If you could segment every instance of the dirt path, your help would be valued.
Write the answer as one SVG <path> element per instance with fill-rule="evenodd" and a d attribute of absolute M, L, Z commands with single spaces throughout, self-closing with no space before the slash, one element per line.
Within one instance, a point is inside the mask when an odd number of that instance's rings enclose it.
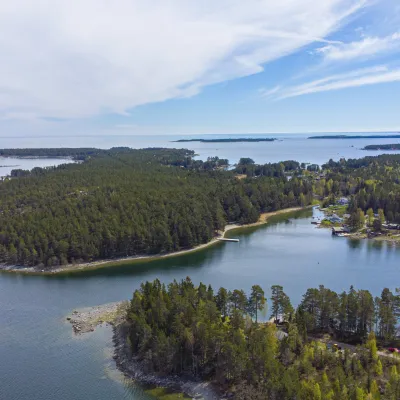
<path fill-rule="evenodd" d="M 317 341 L 322 342 L 326 344 L 330 344 L 332 347 L 335 343 L 336 344 L 343 349 L 347 349 L 353 353 L 357 353 L 358 349 L 358 346 L 352 345 L 347 343 L 336 341 L 332 339 L 328 339 L 320 338 L 310 336 L 309 335 L 310 339 Z M 379 356 L 399 359 L 399 356 L 395 353 L 389 353 L 389 352 L 381 350 L 377 352 Z"/>

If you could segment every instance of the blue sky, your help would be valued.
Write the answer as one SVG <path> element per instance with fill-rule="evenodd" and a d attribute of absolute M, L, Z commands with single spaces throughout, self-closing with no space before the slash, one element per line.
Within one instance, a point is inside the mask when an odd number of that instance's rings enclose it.
<path fill-rule="evenodd" d="M 233 0 L 169 0 L 121 0 L 113 2 L 89 0 L 74 1 L 44 0 L 38 8 L 28 0 L 16 0 L 4 5 L 0 18 L 0 50 L 2 57 L 0 68 L 0 136 L 53 135 L 99 135 L 237 133 L 375 131 L 400 131 L 400 3 L 395 0 L 306 0 L 248 0 L 244 3 Z"/>

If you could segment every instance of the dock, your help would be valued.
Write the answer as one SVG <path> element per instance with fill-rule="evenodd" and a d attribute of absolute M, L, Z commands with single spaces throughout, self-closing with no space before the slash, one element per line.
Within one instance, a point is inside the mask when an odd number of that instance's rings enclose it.
<path fill-rule="evenodd" d="M 349 229 L 346 227 L 333 227 L 332 230 L 332 235 L 339 236 L 349 233 Z"/>
<path fill-rule="evenodd" d="M 239 242 L 239 239 L 222 238 L 221 238 L 216 238 L 221 241 L 232 242 Z"/>

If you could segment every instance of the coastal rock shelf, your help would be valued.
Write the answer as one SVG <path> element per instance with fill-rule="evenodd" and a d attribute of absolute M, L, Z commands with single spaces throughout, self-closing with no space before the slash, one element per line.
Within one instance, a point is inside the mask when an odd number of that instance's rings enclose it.
<path fill-rule="evenodd" d="M 113 325 L 121 321 L 126 314 L 128 304 L 127 300 L 122 302 L 119 302 L 96 306 L 73 311 L 71 315 L 66 318 L 72 325 L 75 334 L 80 334 L 94 331 L 97 326 L 103 323 L 105 323 Z"/>

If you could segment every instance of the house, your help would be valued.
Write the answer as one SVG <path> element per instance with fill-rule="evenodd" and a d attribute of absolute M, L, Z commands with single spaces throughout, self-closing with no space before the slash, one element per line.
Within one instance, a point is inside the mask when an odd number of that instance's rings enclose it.
<path fill-rule="evenodd" d="M 349 233 L 349 229 L 346 227 L 333 227 L 332 230 L 332 235 L 339 236 L 340 236 L 344 234 Z"/>
<path fill-rule="evenodd" d="M 338 214 L 333 214 L 329 219 L 332 223 L 340 223 L 344 220 L 337 215 Z"/>
<path fill-rule="evenodd" d="M 339 199 L 338 202 L 339 205 L 348 205 L 349 201 L 348 198 L 344 197 L 343 197 Z"/>

